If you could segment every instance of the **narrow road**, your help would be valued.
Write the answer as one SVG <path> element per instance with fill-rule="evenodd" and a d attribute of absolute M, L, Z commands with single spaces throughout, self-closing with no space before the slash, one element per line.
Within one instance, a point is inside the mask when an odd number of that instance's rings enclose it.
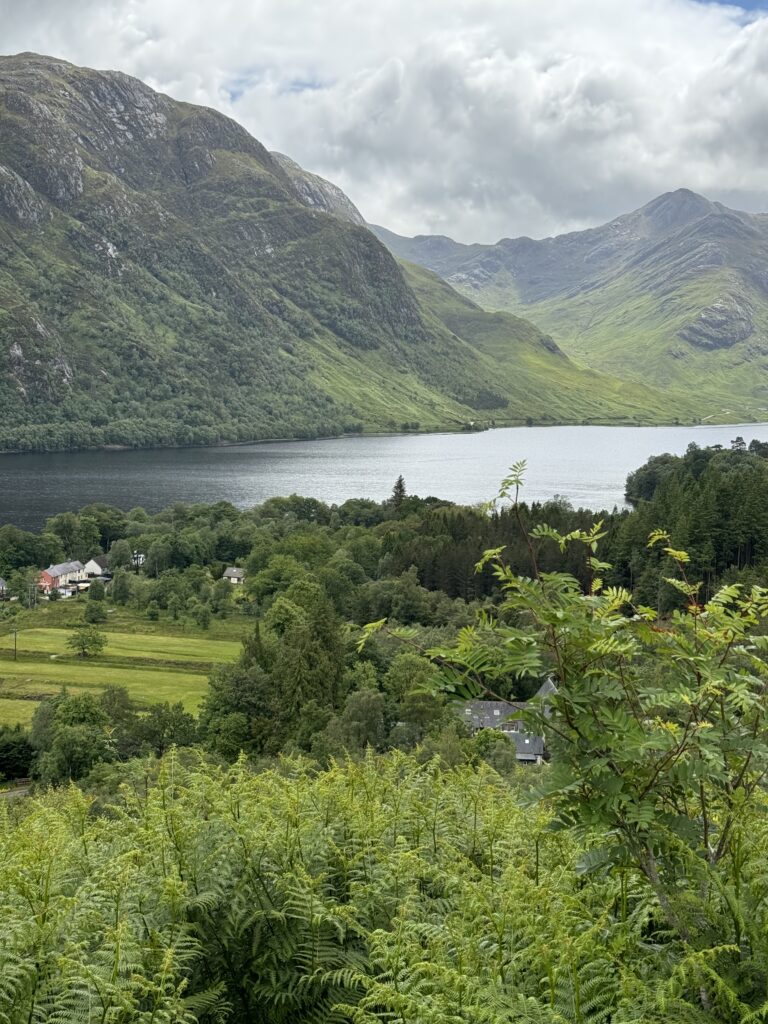
<path fill-rule="evenodd" d="M 28 795 L 31 787 L 28 783 L 27 785 L 18 786 L 8 790 L 4 790 L 0 791 L 0 798 L 7 799 L 11 799 L 24 797 Z"/>

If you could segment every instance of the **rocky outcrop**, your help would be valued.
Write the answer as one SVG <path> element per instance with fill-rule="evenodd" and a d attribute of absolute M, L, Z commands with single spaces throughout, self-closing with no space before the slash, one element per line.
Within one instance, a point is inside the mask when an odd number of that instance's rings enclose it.
<path fill-rule="evenodd" d="M 751 336 L 755 329 L 752 310 L 747 302 L 734 296 L 726 296 L 702 310 L 696 318 L 678 331 L 678 335 L 691 344 L 704 349 L 717 349 L 730 348 Z"/>
<path fill-rule="evenodd" d="M 365 220 L 355 206 L 340 188 L 320 176 L 307 171 L 290 158 L 278 152 L 272 152 L 271 157 L 286 174 L 296 191 L 297 195 L 302 203 L 311 208 L 320 210 L 356 225 L 365 226 Z"/>
<path fill-rule="evenodd" d="M 47 205 L 34 189 L 31 184 L 14 171 L 0 164 L 0 216 L 19 223 L 32 225 L 37 224 L 42 220 L 50 217 L 51 213 Z"/>

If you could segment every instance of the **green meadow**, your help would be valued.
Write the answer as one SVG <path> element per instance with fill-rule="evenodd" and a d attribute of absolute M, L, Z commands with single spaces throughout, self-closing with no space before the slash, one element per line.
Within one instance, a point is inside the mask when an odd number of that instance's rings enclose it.
<path fill-rule="evenodd" d="M 240 648 L 239 642 L 174 636 L 159 634 L 129 633 L 105 631 L 108 638 L 108 644 L 102 657 L 137 659 L 167 662 L 218 663 L 234 660 L 237 656 Z M 17 652 L 72 657 L 72 652 L 65 646 L 69 632 L 59 628 L 33 628 L 18 630 L 17 643 Z M 14 645 L 13 634 L 0 635 L 0 656 L 12 654 Z"/>
<path fill-rule="evenodd" d="M 27 727 L 31 722 L 32 718 L 37 707 L 37 701 L 30 699 L 14 699 L 10 697 L 6 699 L 0 699 L 0 726 L 20 724 Z"/>
<path fill-rule="evenodd" d="M 17 617 L 14 658 L 14 634 L 7 624 L 0 636 L 0 725 L 30 722 L 39 701 L 65 687 L 72 693 L 101 691 L 110 686 L 123 686 L 140 706 L 156 702 L 181 702 L 188 711 L 195 712 L 207 689 L 209 674 L 213 666 L 234 661 L 240 652 L 240 641 L 233 636 L 234 630 L 227 630 L 233 638 L 223 639 L 200 634 L 193 636 L 159 632 L 158 627 L 174 628 L 170 622 L 145 624 L 139 617 L 121 614 L 113 624 L 123 627 L 115 631 L 110 622 L 103 628 L 109 643 L 100 655 L 83 659 L 73 654 L 65 644 L 74 621 L 69 610 L 50 618 L 58 620 L 56 626 L 48 625 L 49 617 L 37 612 Z M 245 623 L 240 619 L 238 632 L 244 632 Z M 46 625 L 33 625 L 42 620 Z"/>

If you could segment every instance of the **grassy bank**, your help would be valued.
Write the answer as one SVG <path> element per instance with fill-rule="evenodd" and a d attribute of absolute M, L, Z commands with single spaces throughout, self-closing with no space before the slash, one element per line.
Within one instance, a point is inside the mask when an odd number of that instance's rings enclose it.
<path fill-rule="evenodd" d="M 56 693 L 65 685 L 70 692 L 99 692 L 110 686 L 125 687 L 133 699 L 141 705 L 167 701 L 182 702 L 187 710 L 195 712 L 207 689 L 209 674 L 214 665 L 234 661 L 240 650 L 240 639 L 248 627 L 248 620 L 241 616 L 213 621 L 207 631 L 167 618 L 153 622 L 136 612 L 123 608 L 108 608 L 108 622 L 99 628 L 107 635 L 108 644 L 100 655 L 84 659 L 73 654 L 65 644 L 71 630 L 82 621 L 83 602 L 69 601 L 43 605 L 38 609 L 21 612 L 13 621 L 0 623 L 0 724 L 28 724 L 39 701 Z"/>

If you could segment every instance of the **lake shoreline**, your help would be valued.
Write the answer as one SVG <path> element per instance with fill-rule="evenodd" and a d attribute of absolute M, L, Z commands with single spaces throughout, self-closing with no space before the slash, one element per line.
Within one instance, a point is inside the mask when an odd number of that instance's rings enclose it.
<path fill-rule="evenodd" d="M 236 441 L 220 441 L 210 444 L 121 445 L 117 444 L 63 448 L 13 449 L 0 449 L 0 456 L 56 455 L 82 453 L 135 451 L 139 452 L 201 450 L 210 450 L 275 444 L 304 443 L 362 438 L 417 437 L 471 435 L 506 429 L 553 429 L 561 427 L 606 427 L 618 429 L 628 428 L 635 430 L 669 427 L 679 428 L 740 427 L 761 426 L 760 422 L 701 422 L 695 423 L 673 422 L 600 421 L 592 421 L 541 423 L 522 421 L 512 421 L 474 428 L 458 427 L 452 429 L 448 426 L 433 430 L 389 431 L 367 431 L 320 435 L 315 437 L 275 437 Z"/>

